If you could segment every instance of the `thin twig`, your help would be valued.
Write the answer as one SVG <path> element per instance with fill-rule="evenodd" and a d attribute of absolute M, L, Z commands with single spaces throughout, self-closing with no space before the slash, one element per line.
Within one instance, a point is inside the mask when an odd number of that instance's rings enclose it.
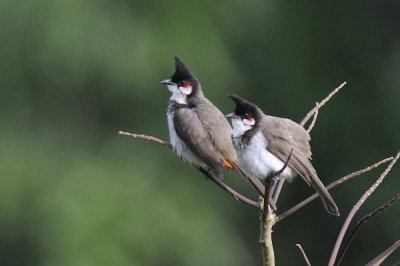
<path fill-rule="evenodd" d="M 311 266 L 311 264 L 305 252 L 300 244 L 296 244 L 296 245 L 299 249 L 303 256 L 305 261 L 308 266 Z"/>
<path fill-rule="evenodd" d="M 390 247 L 383 252 L 377 257 L 371 261 L 367 264 L 365 265 L 368 266 L 377 266 L 381 264 L 385 259 L 393 253 L 396 249 L 400 247 L 400 240 L 398 240 Z"/>
<path fill-rule="evenodd" d="M 325 98 L 315 107 L 307 113 L 307 114 L 300 123 L 304 128 L 304 126 L 307 122 L 313 115 L 314 113 L 324 105 L 338 92 L 348 83 L 346 82 L 344 82 L 335 89 Z"/>
<path fill-rule="evenodd" d="M 349 236 L 345 242 L 342 248 L 340 249 L 337 261 L 336 261 L 335 265 L 340 265 L 341 262 L 351 243 L 355 237 L 356 234 L 361 228 L 366 223 L 372 218 L 377 215 L 381 213 L 391 207 L 400 198 L 400 193 L 398 193 L 388 201 L 387 202 L 366 215 L 357 222 L 357 224 L 351 232 Z"/>
<path fill-rule="evenodd" d="M 153 136 L 144 135 L 142 134 L 138 134 L 130 133 L 122 131 L 119 131 L 118 134 L 121 135 L 127 136 L 133 138 L 137 138 L 146 140 L 154 142 L 168 147 L 171 148 L 170 143 L 166 141 L 160 139 Z"/>
<path fill-rule="evenodd" d="M 244 196 L 227 185 L 223 182 L 217 178 L 209 174 L 208 173 L 207 177 L 225 191 L 231 195 L 237 200 L 242 202 L 250 206 L 258 208 L 259 207 L 258 203 Z M 119 131 L 118 134 L 121 135 L 127 136 L 133 138 L 137 138 L 142 139 L 156 143 L 172 149 L 172 147 L 169 142 L 160 139 L 155 137 L 141 134 L 135 134 L 122 131 Z M 205 173 L 201 171 L 204 175 Z"/>
<path fill-rule="evenodd" d="M 265 188 L 264 187 L 260 180 L 251 175 L 246 174 L 240 167 L 236 162 L 231 162 L 231 163 L 236 171 L 246 180 L 250 183 L 250 184 L 259 194 L 260 195 L 264 195 Z"/>
<path fill-rule="evenodd" d="M 316 107 L 314 108 L 317 108 L 314 114 L 313 119 L 308 129 L 307 130 L 307 131 L 309 134 L 315 125 L 318 115 L 318 107 L 319 103 L 317 101 L 316 103 Z"/>
<path fill-rule="evenodd" d="M 326 189 L 329 190 L 353 178 L 363 174 L 375 168 L 376 168 L 382 164 L 387 162 L 393 160 L 393 157 L 389 157 L 384 159 L 365 168 L 352 173 L 345 176 L 339 179 L 338 179 L 327 186 Z M 312 201 L 319 197 L 319 193 L 314 193 L 314 194 L 294 206 L 288 210 L 279 215 L 278 216 L 278 221 L 280 221 L 286 218 L 290 215 L 294 213 L 299 210 Z"/>
<path fill-rule="evenodd" d="M 240 201 L 252 207 L 260 208 L 258 203 L 254 201 L 249 199 L 241 194 L 234 190 L 219 179 L 216 177 L 215 177 L 208 172 L 206 173 L 199 169 L 201 173 L 203 173 L 208 178 L 216 184 L 221 188 L 231 195 L 238 201 Z"/>
<path fill-rule="evenodd" d="M 397 161 L 400 156 L 400 151 L 387 167 L 385 170 L 371 187 L 367 190 L 356 204 L 352 209 L 348 215 L 345 221 L 339 234 L 333 250 L 329 261 L 328 266 L 333 266 L 337 258 L 338 252 L 343 239 L 346 232 L 353 218 L 356 213 L 366 200 L 376 189 L 382 182 L 385 177 L 389 173 L 393 166 Z"/>

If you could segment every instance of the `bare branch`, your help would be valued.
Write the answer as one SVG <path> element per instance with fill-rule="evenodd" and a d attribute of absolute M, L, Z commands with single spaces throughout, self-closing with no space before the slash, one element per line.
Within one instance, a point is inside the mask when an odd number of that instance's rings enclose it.
<path fill-rule="evenodd" d="M 129 136 L 127 137 L 142 139 L 154 142 L 168 147 L 171 148 L 170 143 L 168 142 L 155 137 L 141 134 L 135 134 L 122 131 L 119 131 L 118 134 L 120 135 Z"/>
<path fill-rule="evenodd" d="M 377 266 L 381 264 L 385 259 L 393 253 L 396 249 L 400 247 L 400 240 L 397 240 L 393 245 L 383 252 L 377 257 L 371 261 L 367 264 L 365 265 L 368 266 Z M 397 263 L 396 265 L 398 265 Z"/>
<path fill-rule="evenodd" d="M 384 204 L 366 215 L 357 222 L 357 224 L 350 234 L 343 246 L 340 250 L 339 253 L 338 258 L 335 264 L 336 265 L 340 265 L 341 262 L 350 244 L 355 237 L 356 233 L 360 230 L 362 226 L 370 220 L 370 219 L 386 210 L 392 206 L 400 198 L 400 193 L 398 193 L 388 201 Z"/>
<path fill-rule="evenodd" d="M 393 160 L 393 157 L 389 157 L 384 159 L 365 168 L 357 171 L 338 179 L 327 186 L 326 189 L 329 190 L 353 178 L 363 174 L 375 168 L 376 168 L 382 164 L 387 162 Z M 314 193 L 314 194 L 304 200 L 278 216 L 278 221 L 280 221 L 286 218 L 290 215 L 296 212 L 300 209 L 314 200 L 319 197 L 318 193 Z"/>
<path fill-rule="evenodd" d="M 305 261 L 308 266 L 311 266 L 311 264 L 305 252 L 300 244 L 296 244 L 296 245 L 299 249 L 303 256 Z"/>
<path fill-rule="evenodd" d="M 316 107 L 314 108 L 317 108 L 315 111 L 312 122 L 311 123 L 308 129 L 307 130 L 308 133 L 310 133 L 313 128 L 314 127 L 318 116 L 318 107 L 319 103 L 317 101 L 316 103 Z"/>
<path fill-rule="evenodd" d="M 259 206 L 260 204 L 261 224 L 260 238 L 259 241 L 262 247 L 263 261 L 263 266 L 275 266 L 275 258 L 272 237 L 272 228 L 276 221 L 276 216 L 273 212 L 268 201 L 269 201 L 269 190 L 266 183 L 265 195 L 262 198 L 260 195 L 260 199 Z"/>
<path fill-rule="evenodd" d="M 263 185 L 260 180 L 251 175 L 246 174 L 240 167 L 236 162 L 230 162 L 233 166 L 236 171 L 249 182 L 252 187 L 260 194 L 258 195 L 264 195 L 265 189 Z"/>
<path fill-rule="evenodd" d="M 208 172 L 207 172 L 200 169 L 198 170 L 205 175 L 208 178 L 228 193 L 232 195 L 235 199 L 244 203 L 252 207 L 254 207 L 258 208 L 259 206 L 260 205 L 256 202 L 247 198 L 236 191 L 234 190 L 219 179 L 216 177 L 215 177 Z"/>
<path fill-rule="evenodd" d="M 273 225 L 277 222 L 277 218 L 273 211 L 273 207 L 271 207 L 270 196 L 271 189 L 271 185 L 272 185 L 270 181 L 273 177 L 278 176 L 286 169 L 290 160 L 292 154 L 293 148 L 292 148 L 287 158 L 285 163 L 281 169 L 276 172 L 270 173 L 265 179 L 265 190 L 263 197 L 260 197 L 261 225 L 260 237 L 259 241 L 262 247 L 263 258 L 265 266 L 275 266 L 275 260 L 273 244 L 272 239 L 272 229 Z M 275 205 L 275 202 L 272 204 Z"/>
<path fill-rule="evenodd" d="M 231 195 L 237 200 L 242 202 L 250 206 L 258 208 L 259 207 L 258 203 L 244 196 L 230 187 L 220 180 L 207 172 L 199 169 L 203 174 L 225 191 Z M 156 143 L 172 149 L 172 147 L 169 142 L 160 139 L 155 137 L 141 134 L 135 134 L 122 131 L 119 131 L 118 134 L 120 135 L 129 136 L 127 137 L 142 139 Z"/>
<path fill-rule="evenodd" d="M 307 113 L 307 114 L 300 123 L 300 125 L 304 126 L 307 122 L 313 115 L 313 114 L 323 106 L 338 92 L 348 83 L 346 82 L 344 82 L 335 89 L 325 98 L 315 107 Z"/>
<path fill-rule="evenodd" d="M 376 189 L 382 182 L 383 180 L 386 176 L 391 170 L 394 164 L 396 163 L 400 156 L 400 151 L 387 167 L 374 184 L 367 190 L 356 204 L 352 209 L 348 215 L 345 221 L 339 234 L 335 245 L 333 250 L 329 261 L 328 266 L 333 266 L 337 257 L 339 249 L 345 234 L 353 218 L 356 213 L 366 200 Z"/>

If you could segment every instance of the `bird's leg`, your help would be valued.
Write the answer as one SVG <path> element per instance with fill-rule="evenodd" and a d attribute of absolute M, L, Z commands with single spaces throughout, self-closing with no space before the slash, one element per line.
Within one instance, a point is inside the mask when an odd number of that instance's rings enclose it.
<path fill-rule="evenodd" d="M 278 199 L 280 193 L 284 183 L 284 179 L 281 178 L 277 176 L 275 176 L 271 179 L 275 181 L 275 187 L 272 189 L 274 189 L 270 195 L 270 199 L 272 205 L 273 203 L 276 208 L 276 203 Z"/>
<path fill-rule="evenodd" d="M 268 196 L 268 202 L 267 202 L 271 207 L 274 210 L 272 211 L 276 211 L 277 210 L 276 201 L 273 200 L 273 194 L 277 185 L 277 178 L 269 176 L 267 176 L 267 177 L 265 180 L 265 189 Z"/>
<path fill-rule="evenodd" d="M 281 169 L 277 171 L 275 171 L 269 174 L 266 179 L 266 189 L 268 189 L 268 200 L 271 207 L 275 212 L 277 209 L 276 203 L 280 194 L 284 181 L 285 180 L 279 177 L 284 171 L 288 165 L 289 162 L 293 151 L 293 148 L 292 148 L 285 163 Z M 268 183 L 268 188 L 267 185 L 267 181 Z"/>
<path fill-rule="evenodd" d="M 210 174 L 209 171 L 206 170 L 200 167 L 197 167 L 197 168 L 206 178 L 210 178 Z"/>

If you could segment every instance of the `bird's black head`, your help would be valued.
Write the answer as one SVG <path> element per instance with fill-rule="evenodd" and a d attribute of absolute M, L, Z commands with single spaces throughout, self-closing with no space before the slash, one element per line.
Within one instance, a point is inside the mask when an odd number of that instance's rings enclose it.
<path fill-rule="evenodd" d="M 161 81 L 161 83 L 167 85 L 171 92 L 186 95 L 186 97 L 190 97 L 198 94 L 200 90 L 200 84 L 197 78 L 193 75 L 185 64 L 177 57 L 175 57 L 175 73 L 171 77 L 171 79 Z"/>
<path fill-rule="evenodd" d="M 194 78 L 194 77 L 188 68 L 179 58 L 175 56 L 175 73 L 172 75 L 171 80 L 172 82 L 177 83 L 181 81 L 188 81 Z"/>
<path fill-rule="evenodd" d="M 258 106 L 236 95 L 229 95 L 228 97 L 232 99 L 236 105 L 234 112 L 234 116 L 235 115 L 243 120 L 252 121 L 254 121 L 253 124 L 256 124 L 260 120 L 262 116 L 262 112 Z"/>

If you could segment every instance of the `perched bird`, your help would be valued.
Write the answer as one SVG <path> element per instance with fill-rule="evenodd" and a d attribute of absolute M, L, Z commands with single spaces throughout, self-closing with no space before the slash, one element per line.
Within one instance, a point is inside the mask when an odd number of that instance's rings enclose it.
<path fill-rule="evenodd" d="M 231 135 L 232 131 L 229 123 L 221 111 L 210 102 L 204 95 L 199 81 L 189 70 L 178 57 L 175 57 L 175 72 L 170 79 L 161 81 L 161 83 L 166 85 L 172 94 L 169 103 L 167 112 L 170 141 L 171 146 L 178 156 L 201 170 L 205 175 L 210 174 L 221 179 L 223 178 L 223 170 L 226 168 L 240 170 L 237 162 L 236 153 L 232 143 Z M 264 189 L 260 181 L 254 178 L 258 183 L 260 190 Z"/>
<path fill-rule="evenodd" d="M 308 185 L 312 186 L 318 193 L 326 210 L 331 214 L 339 216 L 339 211 L 334 201 L 323 184 L 318 177 L 316 172 L 312 165 L 310 160 L 311 154 L 311 149 L 309 144 L 310 138 L 309 133 L 300 125 L 288 119 L 265 115 L 259 107 L 252 103 L 236 95 L 229 95 L 236 105 L 234 112 L 225 116 L 231 120 L 232 129 L 232 140 L 237 153 L 238 161 L 241 168 L 248 174 L 263 180 L 282 169 L 288 159 L 288 165 L 279 176 L 273 177 L 269 186 L 271 206 L 275 205 L 285 179 L 289 181 L 297 175 L 300 175 Z"/>

